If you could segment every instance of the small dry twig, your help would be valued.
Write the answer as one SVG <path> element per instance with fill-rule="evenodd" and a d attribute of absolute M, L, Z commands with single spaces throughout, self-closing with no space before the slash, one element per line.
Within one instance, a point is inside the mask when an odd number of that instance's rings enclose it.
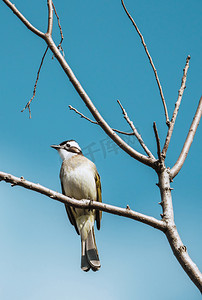
<path fill-rule="evenodd" d="M 61 25 L 60 22 L 60 20 L 55 7 L 53 3 L 52 1 L 52 3 L 55 14 L 57 18 L 58 24 L 60 31 L 61 39 L 59 45 L 57 46 L 59 50 L 61 50 L 63 54 L 63 58 L 65 56 L 64 51 L 61 45 L 63 41 L 64 38 Z M 54 56 L 54 54 L 52 57 L 53 60 Z"/>
<path fill-rule="evenodd" d="M 155 158 L 148 148 L 147 147 L 144 142 L 141 136 L 138 132 L 133 123 L 129 118 L 126 111 L 123 107 L 119 100 L 117 100 L 117 101 L 120 106 L 123 113 L 125 119 L 133 131 L 140 144 L 149 157 L 154 158 Z"/>
<path fill-rule="evenodd" d="M 178 97 L 173 114 L 167 134 L 164 146 L 162 151 L 162 155 L 165 157 L 166 157 L 166 153 L 170 142 L 174 127 L 176 119 L 178 113 L 182 98 L 184 90 L 185 90 L 186 86 L 186 82 L 187 74 L 189 66 L 189 61 L 191 57 L 188 55 L 186 60 L 186 64 L 184 69 L 183 70 L 183 75 L 181 83 L 181 86 L 178 92 Z"/>
<path fill-rule="evenodd" d="M 168 112 L 165 99 L 163 93 L 162 87 L 161 86 L 160 81 L 158 77 L 157 71 L 155 67 L 152 59 L 150 55 L 145 42 L 143 36 L 140 31 L 131 15 L 129 13 L 125 5 L 123 0 L 121 0 L 122 5 L 127 15 L 131 21 L 135 28 L 137 32 L 140 37 L 144 48 L 149 60 L 151 65 L 154 72 L 155 77 L 156 79 L 160 94 L 164 108 L 166 120 L 166 123 L 169 127 L 170 123 L 169 116 L 168 117 Z"/>
<path fill-rule="evenodd" d="M 34 87 L 33 94 L 32 98 L 29 101 L 21 112 L 23 112 L 27 107 L 29 111 L 29 117 L 31 120 L 31 110 L 30 105 L 35 96 L 36 92 L 37 85 L 40 73 L 45 57 L 49 47 L 48 45 L 47 47 L 42 58 L 37 74 L 37 76 Z"/>
<path fill-rule="evenodd" d="M 98 125 L 100 124 L 96 121 L 94 121 L 84 115 L 76 109 L 70 105 L 69 104 L 69 109 L 74 111 L 82 117 L 80 118 L 83 118 L 94 124 Z"/>
<path fill-rule="evenodd" d="M 83 118 L 94 124 L 99 125 L 100 125 L 99 122 L 91 120 L 91 119 L 87 117 L 76 109 L 70 105 L 69 104 L 69 109 L 74 111 L 75 112 Z M 121 134 L 130 135 L 128 136 L 134 135 L 134 132 L 129 133 L 127 132 L 122 131 L 115 129 L 112 130 L 114 131 Z"/>

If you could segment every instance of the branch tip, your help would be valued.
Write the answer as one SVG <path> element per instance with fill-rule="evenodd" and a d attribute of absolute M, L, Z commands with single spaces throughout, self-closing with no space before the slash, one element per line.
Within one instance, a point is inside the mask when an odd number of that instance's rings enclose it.
<path fill-rule="evenodd" d="M 183 74 L 181 82 L 181 86 L 178 92 L 178 98 L 175 104 L 175 107 L 173 113 L 172 118 L 170 122 L 166 138 L 162 152 L 162 154 L 165 158 L 166 157 L 166 153 L 170 142 L 174 127 L 177 116 L 181 102 L 184 91 L 186 87 L 187 72 L 188 72 L 190 56 L 189 54 L 187 57 L 185 66 L 183 70 Z"/>
<path fill-rule="evenodd" d="M 36 91 L 39 78 L 40 73 L 45 57 L 49 47 L 48 45 L 43 55 L 39 68 L 37 74 L 37 76 L 34 87 L 33 94 L 32 98 L 30 99 L 26 105 L 21 111 L 21 112 L 25 112 L 23 111 L 28 108 L 29 112 L 29 117 L 31 120 L 31 110 L 30 105 L 36 94 Z"/>
<path fill-rule="evenodd" d="M 188 133 L 184 144 L 181 152 L 174 166 L 171 168 L 170 172 L 170 176 L 171 180 L 178 174 L 182 167 L 185 161 L 192 143 L 198 126 L 202 115 L 202 97 L 201 97 L 195 114 L 192 122 Z"/>
<path fill-rule="evenodd" d="M 132 17 L 129 13 L 125 5 L 123 0 L 121 0 L 122 5 L 128 17 L 132 23 L 136 30 L 140 38 L 145 51 L 149 60 L 151 66 L 153 70 L 158 87 L 160 94 L 164 109 L 166 121 L 166 124 L 168 125 L 170 121 L 169 122 L 169 117 L 167 108 L 165 99 L 163 94 L 163 90 L 158 76 L 157 71 L 155 67 L 151 56 L 149 52 L 145 42 L 143 36 L 140 31 L 137 25 Z"/>

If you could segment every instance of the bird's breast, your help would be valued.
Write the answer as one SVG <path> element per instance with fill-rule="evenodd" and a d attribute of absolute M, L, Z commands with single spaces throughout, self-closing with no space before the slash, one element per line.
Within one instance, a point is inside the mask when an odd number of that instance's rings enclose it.
<path fill-rule="evenodd" d="M 61 179 L 65 193 L 68 196 L 79 200 L 82 199 L 90 199 L 95 201 L 97 197 L 96 185 L 95 182 L 94 173 L 91 169 L 80 166 L 73 168 L 68 166 L 64 166 L 62 171 L 61 169 Z"/>

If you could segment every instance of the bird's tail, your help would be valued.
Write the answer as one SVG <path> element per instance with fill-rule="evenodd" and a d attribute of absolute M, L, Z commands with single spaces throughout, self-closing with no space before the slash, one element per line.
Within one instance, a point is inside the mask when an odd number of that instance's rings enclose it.
<path fill-rule="evenodd" d="M 93 226 L 92 228 L 89 232 L 86 240 L 82 240 L 81 243 L 81 268 L 82 270 L 87 272 L 88 271 L 91 269 L 94 271 L 98 271 L 100 268 L 101 267 L 99 257 L 97 248 L 95 240 L 94 230 Z"/>

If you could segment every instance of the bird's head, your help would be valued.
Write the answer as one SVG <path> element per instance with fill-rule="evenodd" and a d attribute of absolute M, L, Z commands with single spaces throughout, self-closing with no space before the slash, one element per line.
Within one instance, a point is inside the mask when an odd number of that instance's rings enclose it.
<path fill-rule="evenodd" d="M 51 145 L 51 147 L 57 150 L 59 154 L 62 159 L 63 160 L 71 158 L 72 156 L 82 154 L 81 148 L 75 140 L 68 140 L 63 142 L 58 145 Z"/>

